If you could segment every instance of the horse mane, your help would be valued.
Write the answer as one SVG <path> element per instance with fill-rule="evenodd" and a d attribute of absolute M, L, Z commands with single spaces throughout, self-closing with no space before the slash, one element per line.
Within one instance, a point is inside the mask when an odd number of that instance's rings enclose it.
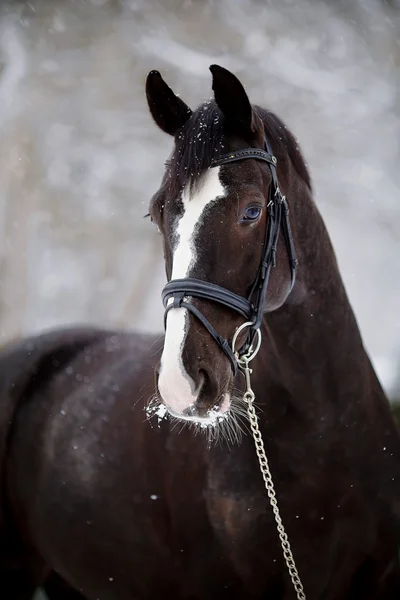
<path fill-rule="evenodd" d="M 279 117 L 272 112 L 256 105 L 253 108 L 264 123 L 265 132 L 273 147 L 278 148 L 282 146 L 288 155 L 292 164 L 298 175 L 306 184 L 310 191 L 312 191 L 311 177 L 301 152 L 298 142 L 289 129 Z"/>
<path fill-rule="evenodd" d="M 214 100 L 208 100 L 202 104 L 193 112 L 192 116 L 179 131 L 175 140 L 175 147 L 171 156 L 166 165 L 167 169 L 165 182 L 169 187 L 173 197 L 179 197 L 183 189 L 187 187 L 192 191 L 199 183 L 202 175 L 211 165 L 213 161 L 226 151 L 227 144 L 224 129 L 224 116 Z M 311 179 L 297 142 L 293 135 L 283 122 L 273 113 L 258 106 L 252 107 L 264 124 L 266 134 L 275 148 L 283 146 L 291 161 L 297 173 L 311 190 Z"/>

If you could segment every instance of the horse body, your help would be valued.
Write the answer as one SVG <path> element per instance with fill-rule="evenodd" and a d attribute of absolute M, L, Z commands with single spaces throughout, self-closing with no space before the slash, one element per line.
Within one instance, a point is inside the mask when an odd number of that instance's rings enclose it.
<path fill-rule="evenodd" d="M 19 541 L 34 561 L 38 584 L 52 569 L 87 598 L 152 598 L 166 593 L 177 598 L 291 598 L 291 584 L 286 575 L 271 509 L 264 491 L 251 437 L 245 436 L 239 446 L 206 446 L 206 440 L 187 429 L 180 431 L 165 422 L 146 424 L 144 408 L 153 390 L 153 370 L 159 358 L 154 339 L 127 333 L 95 331 L 83 334 L 77 351 L 68 351 L 68 338 L 76 339 L 76 332 L 58 332 L 59 343 L 51 347 L 51 363 L 37 359 L 35 377 L 28 382 L 12 425 L 6 463 L 7 502 Z M 320 347 L 321 367 L 308 370 L 294 338 L 284 341 L 273 333 L 282 331 L 282 319 L 293 319 L 293 310 L 271 314 L 263 335 L 272 342 L 256 361 L 254 387 L 266 420 L 262 425 L 281 510 L 309 598 L 391 598 L 398 566 L 391 560 L 398 538 L 395 521 L 399 490 L 399 446 L 396 428 L 389 414 L 378 410 L 382 395 L 377 380 L 375 395 L 367 394 L 355 409 L 353 397 L 361 397 L 360 381 L 346 381 L 343 372 L 332 373 L 328 347 Z M 287 372 L 280 372 L 279 349 L 281 343 L 293 345 L 294 358 Z M 322 316 L 314 315 L 310 327 L 319 330 L 321 345 L 326 334 L 332 347 L 332 334 Z M 46 336 L 21 343 L 15 355 L 28 358 L 33 345 L 46 347 Z M 320 406 L 318 397 L 326 387 L 332 388 L 332 407 Z M 303 381 L 314 380 L 314 395 L 304 395 Z M 381 576 L 389 577 L 381 592 L 372 585 Z M 348 369 L 349 354 L 343 352 L 343 362 Z M 20 568 L 26 568 L 22 554 Z"/>
<path fill-rule="evenodd" d="M 240 373 L 233 379 L 228 359 L 192 316 L 182 313 L 167 322 L 168 348 L 182 352 L 174 372 L 177 390 L 184 388 L 178 379 L 183 374 L 191 396 L 190 419 L 184 409 L 187 398 L 179 398 L 157 339 L 132 333 L 90 329 L 58 331 L 19 342 L 0 356 L 0 462 L 2 481 L 0 504 L 0 579 L 13 585 L 9 600 L 28 600 L 35 586 L 44 584 L 51 600 L 76 598 L 78 593 L 88 600 L 145 600 L 162 596 L 184 600 L 251 599 L 289 600 L 296 597 L 282 555 L 274 518 L 264 487 L 251 435 L 244 435 L 240 444 L 222 442 L 208 445 L 207 437 L 156 416 L 148 423 L 144 410 L 157 385 L 160 359 L 164 388 L 175 409 L 183 408 L 180 417 L 208 427 L 206 408 L 230 397 L 233 387 L 244 389 Z M 279 260 L 273 274 L 262 329 L 263 345 L 253 362 L 252 384 L 260 410 L 259 421 L 276 489 L 278 503 L 308 600 L 393 600 L 400 595 L 399 541 L 400 437 L 388 404 L 366 353 L 338 271 L 330 241 L 312 198 L 305 168 L 294 158 L 290 138 L 285 138 L 286 148 L 273 148 L 283 166 L 279 183 L 288 195 L 300 264 L 305 265 L 290 293 L 288 266 Z M 241 237 L 241 253 L 246 255 L 249 233 L 262 242 L 262 234 L 239 225 L 234 238 L 219 246 L 218 231 L 212 231 L 199 251 L 202 278 L 207 282 L 220 263 L 206 261 L 208 250 L 223 264 L 225 245 L 232 263 L 229 244 Z M 217 176 L 229 189 L 237 181 L 257 181 L 263 190 L 268 183 L 268 172 L 253 164 L 239 168 L 227 165 Z M 194 297 L 191 302 L 228 338 L 239 321 L 231 312 Z M 170 134 L 176 127 L 175 120 L 191 118 L 186 107 L 161 86 L 160 102 L 172 102 L 171 122 L 165 122 L 168 111 L 164 105 L 158 120 Z M 167 199 L 163 206 L 174 212 L 161 219 L 167 267 L 170 276 L 173 250 L 168 229 L 183 207 Z M 191 238 L 219 221 L 218 201 L 207 207 Z M 241 96 L 241 111 L 246 108 L 244 93 L 231 79 L 230 97 Z M 183 327 L 178 345 L 170 324 L 180 321 Z M 244 295 L 235 273 L 231 275 L 234 292 Z M 226 269 L 220 270 L 218 283 L 225 286 Z M 279 256 L 286 256 L 282 239 L 278 245 Z M 157 121 L 157 100 L 149 103 Z M 252 263 L 242 265 L 251 272 Z"/>

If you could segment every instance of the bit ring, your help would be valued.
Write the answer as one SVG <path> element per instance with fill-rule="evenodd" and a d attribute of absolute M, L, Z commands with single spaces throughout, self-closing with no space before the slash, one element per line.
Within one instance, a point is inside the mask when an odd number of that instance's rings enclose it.
<path fill-rule="evenodd" d="M 245 328 L 253 326 L 253 322 L 248 321 L 239 326 L 235 332 L 232 341 L 232 350 L 237 358 L 238 363 L 244 362 L 248 363 L 252 361 L 255 357 L 260 349 L 262 338 L 260 328 L 256 329 L 257 340 L 256 343 L 255 348 L 253 348 L 253 344 L 249 347 L 247 354 L 239 358 L 235 349 L 235 345 L 240 334 Z"/>

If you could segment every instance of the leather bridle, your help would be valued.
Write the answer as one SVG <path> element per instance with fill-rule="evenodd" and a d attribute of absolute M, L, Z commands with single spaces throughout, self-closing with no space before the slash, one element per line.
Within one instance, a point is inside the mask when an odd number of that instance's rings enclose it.
<path fill-rule="evenodd" d="M 270 187 L 267 208 L 267 225 L 262 258 L 257 275 L 248 298 L 240 296 L 221 286 L 205 281 L 193 278 L 175 279 L 167 283 L 162 292 L 162 298 L 165 309 L 165 325 L 167 315 L 170 310 L 176 308 L 184 308 L 189 311 L 200 321 L 230 360 L 234 375 L 237 370 L 237 360 L 251 348 L 255 334 L 260 330 L 266 299 L 266 295 L 271 268 L 276 266 L 276 254 L 280 230 L 282 227 L 287 249 L 291 274 L 291 290 L 295 282 L 297 261 L 289 219 L 289 210 L 286 198 L 281 192 L 276 171 L 277 159 L 273 154 L 269 141 L 265 137 L 265 150 L 253 148 L 244 149 L 225 154 L 212 163 L 211 167 L 221 166 L 230 163 L 247 159 L 254 159 L 263 161 L 268 163 L 272 179 Z M 190 301 L 190 297 L 214 301 L 235 311 L 245 318 L 249 325 L 247 337 L 245 342 L 237 353 L 232 349 L 227 340 L 220 335 L 213 326 L 204 316 Z"/>

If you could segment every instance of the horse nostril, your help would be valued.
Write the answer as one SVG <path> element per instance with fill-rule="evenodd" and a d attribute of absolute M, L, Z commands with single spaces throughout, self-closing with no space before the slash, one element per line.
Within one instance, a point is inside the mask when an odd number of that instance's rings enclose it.
<path fill-rule="evenodd" d="M 206 386 L 209 379 L 207 372 L 205 369 L 199 369 L 198 373 L 199 377 L 198 379 L 199 383 L 198 388 L 198 399 L 200 399 L 203 393 L 205 386 Z"/>
<path fill-rule="evenodd" d="M 217 400 L 218 396 L 218 386 L 216 381 L 213 382 L 212 373 L 210 376 L 209 372 L 204 369 L 200 369 L 198 372 L 201 383 L 199 386 L 198 396 L 197 399 L 196 404 L 199 409 L 210 410 L 215 404 Z"/>

